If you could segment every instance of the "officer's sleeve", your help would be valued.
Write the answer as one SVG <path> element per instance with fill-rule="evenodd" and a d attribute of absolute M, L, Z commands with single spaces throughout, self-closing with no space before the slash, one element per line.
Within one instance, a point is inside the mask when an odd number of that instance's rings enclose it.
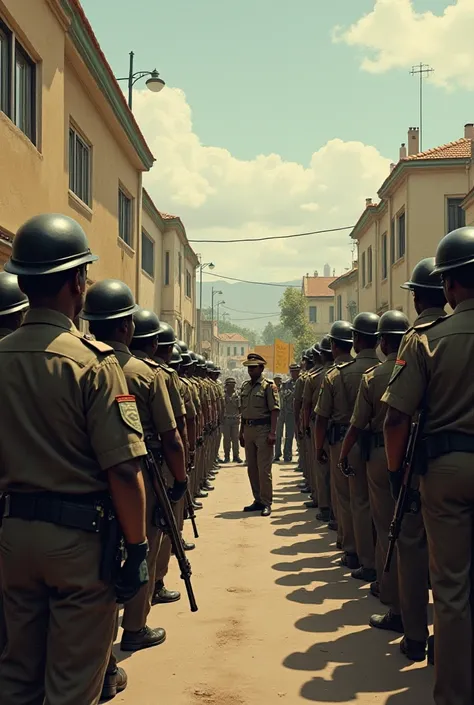
<path fill-rule="evenodd" d="M 406 338 L 403 346 L 400 350 L 386 391 L 382 397 L 382 401 L 401 412 L 411 416 L 421 407 L 424 395 L 428 382 L 427 370 L 421 341 L 419 334 L 414 334 Z"/>
<path fill-rule="evenodd" d="M 180 389 L 179 378 L 177 373 L 173 372 L 170 376 L 170 382 L 168 388 L 169 395 L 173 411 L 175 418 L 179 418 L 185 415 L 185 407 L 183 399 L 181 395 Z"/>
<path fill-rule="evenodd" d="M 310 377 L 305 381 L 303 395 L 303 400 L 305 404 L 307 404 L 311 403 L 313 394 L 314 384 L 314 377 Z"/>
<path fill-rule="evenodd" d="M 316 403 L 315 413 L 325 418 L 330 418 L 333 410 L 333 389 L 331 380 L 329 375 L 326 375 L 322 381 L 317 404 Z"/>
<path fill-rule="evenodd" d="M 296 402 L 300 402 L 300 404 L 303 400 L 303 392 L 305 380 L 300 378 L 296 381 L 294 399 Z"/>
<path fill-rule="evenodd" d="M 196 418 L 196 409 L 194 405 L 190 389 L 186 384 L 182 383 L 183 391 L 183 399 L 185 406 L 185 410 L 187 418 Z"/>
<path fill-rule="evenodd" d="M 280 410 L 280 406 L 279 395 L 277 388 L 274 384 L 268 384 L 266 390 L 267 405 L 270 411 Z"/>
<path fill-rule="evenodd" d="M 100 466 L 104 470 L 132 459 L 146 455 L 146 449 L 143 438 L 143 432 L 134 396 L 130 395 L 122 369 L 114 355 L 109 355 L 90 369 L 84 381 L 84 397 L 87 428 L 90 443 Z"/>
<path fill-rule="evenodd" d="M 176 422 L 167 386 L 165 381 L 164 374 L 158 369 L 154 377 L 151 392 L 151 407 L 153 422 L 158 433 L 165 433 L 176 428 Z"/>
<path fill-rule="evenodd" d="M 362 377 L 357 396 L 353 414 L 351 420 L 351 424 L 360 430 L 364 430 L 369 423 L 372 417 L 372 405 L 369 396 L 369 381 L 365 373 Z"/>

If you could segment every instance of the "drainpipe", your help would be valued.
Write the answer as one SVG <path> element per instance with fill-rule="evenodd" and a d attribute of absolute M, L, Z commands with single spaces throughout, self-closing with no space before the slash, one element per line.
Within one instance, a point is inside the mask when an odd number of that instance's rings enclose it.
<path fill-rule="evenodd" d="M 140 293 L 141 251 L 141 234 L 142 212 L 143 190 L 142 186 L 143 176 L 141 170 L 138 175 L 138 189 L 136 213 L 136 228 L 137 236 L 135 252 L 136 262 L 136 275 L 135 298 L 136 303 L 140 303 Z"/>

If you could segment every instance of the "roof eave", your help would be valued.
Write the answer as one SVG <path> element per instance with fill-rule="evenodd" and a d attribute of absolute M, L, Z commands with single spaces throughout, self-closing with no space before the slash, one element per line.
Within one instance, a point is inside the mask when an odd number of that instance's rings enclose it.
<path fill-rule="evenodd" d="M 408 170 L 432 167 L 451 168 L 449 167 L 462 166 L 471 163 L 471 159 L 467 157 L 458 157 L 454 158 L 441 158 L 443 159 L 432 158 L 412 160 L 400 160 L 396 166 L 385 180 L 377 193 L 381 199 L 388 195 L 396 182 L 405 175 Z"/>

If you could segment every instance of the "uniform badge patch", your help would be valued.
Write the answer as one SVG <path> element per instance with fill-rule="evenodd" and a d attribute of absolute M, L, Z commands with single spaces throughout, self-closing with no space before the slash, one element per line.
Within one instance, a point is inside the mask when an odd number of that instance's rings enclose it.
<path fill-rule="evenodd" d="M 395 365 L 393 369 L 392 374 L 388 383 L 390 385 L 401 373 L 405 368 L 406 366 L 406 361 L 402 359 L 397 359 L 395 363 Z"/>
<path fill-rule="evenodd" d="M 137 407 L 135 395 L 120 395 L 115 397 L 116 402 L 117 402 L 121 417 L 125 424 L 141 435 L 143 435 L 143 431 Z"/>

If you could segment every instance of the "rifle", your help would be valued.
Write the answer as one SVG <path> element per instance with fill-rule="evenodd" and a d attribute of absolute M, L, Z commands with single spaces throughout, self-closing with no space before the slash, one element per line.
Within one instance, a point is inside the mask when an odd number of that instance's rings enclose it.
<path fill-rule="evenodd" d="M 195 613 L 198 609 L 195 598 L 191 581 L 192 572 L 190 563 L 186 556 L 183 546 L 182 539 L 176 523 L 175 518 L 167 492 L 163 478 L 152 453 L 149 449 L 144 459 L 145 468 L 149 477 L 157 501 L 156 524 L 161 531 L 169 536 L 173 551 L 177 559 L 178 563 L 188 596 L 191 611 Z"/>
<path fill-rule="evenodd" d="M 423 412 L 420 412 L 417 417 L 412 423 L 408 442 L 402 466 L 403 479 L 389 531 L 388 535 L 389 543 L 384 568 L 385 573 L 389 572 L 392 559 L 396 543 L 399 537 L 404 515 L 408 511 L 415 514 L 419 511 L 419 498 L 414 498 L 411 488 L 411 484 L 415 466 L 414 459 L 417 444 L 422 424 L 422 418 Z"/>
<path fill-rule="evenodd" d="M 189 488 L 187 488 L 185 496 L 185 518 L 190 519 L 193 528 L 194 538 L 199 538 L 199 535 L 196 522 L 196 517 L 194 509 L 193 502 L 190 492 Z"/>

